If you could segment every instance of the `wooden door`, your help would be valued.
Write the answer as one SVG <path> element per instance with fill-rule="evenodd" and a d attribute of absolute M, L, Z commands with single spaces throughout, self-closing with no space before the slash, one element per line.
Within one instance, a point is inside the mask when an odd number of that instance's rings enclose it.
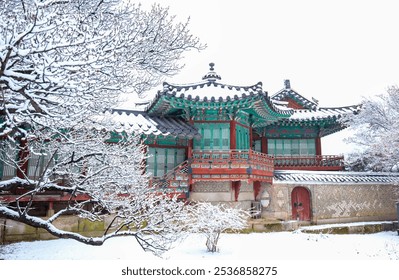
<path fill-rule="evenodd" d="M 310 199 L 310 195 L 309 190 L 303 187 L 295 187 L 291 193 L 292 219 L 296 220 L 305 221 L 310 221 L 311 215 Z"/>

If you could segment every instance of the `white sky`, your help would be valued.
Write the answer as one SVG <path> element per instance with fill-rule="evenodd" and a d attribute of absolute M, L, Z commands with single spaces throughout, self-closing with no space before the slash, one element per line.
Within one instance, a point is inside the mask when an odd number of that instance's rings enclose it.
<path fill-rule="evenodd" d="M 192 51 L 186 54 L 182 62 L 186 65 L 180 74 L 167 80 L 176 83 L 190 83 L 198 81 L 208 70 L 208 62 L 214 62 L 216 72 L 222 76 L 222 82 L 237 85 L 252 85 L 262 80 L 264 90 L 272 94 L 283 88 L 283 79 L 290 79 L 291 87 L 307 98 L 314 97 L 320 101 L 320 106 L 342 106 L 360 103 L 362 96 L 368 96 L 384 92 L 387 87 L 398 83 L 399 47 L 398 29 L 399 25 L 399 1 L 395 0 L 362 1 L 354 0 L 336 0 L 332 1 L 308 0 L 249 0 L 243 1 L 235 0 L 203 0 L 199 1 L 177 0 L 156 0 L 164 6 L 170 6 L 170 14 L 176 14 L 181 21 L 191 17 L 191 32 L 209 46 L 202 52 Z M 325 147 L 323 153 L 328 154 Z"/>

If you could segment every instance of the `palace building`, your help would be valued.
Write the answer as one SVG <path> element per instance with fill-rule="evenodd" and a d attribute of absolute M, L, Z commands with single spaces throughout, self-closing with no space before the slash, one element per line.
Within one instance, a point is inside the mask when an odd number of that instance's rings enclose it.
<path fill-rule="evenodd" d="M 395 219 L 395 205 L 393 199 L 399 177 L 395 174 L 377 173 L 361 173 L 345 172 L 343 155 L 322 155 L 321 138 L 346 128 L 340 120 L 343 116 L 355 114 L 361 109 L 361 105 L 338 107 L 320 107 L 317 100 L 309 100 L 291 88 L 289 79 L 284 82 L 284 88 L 271 96 L 265 91 L 261 82 L 253 85 L 234 85 L 222 83 L 211 62 L 209 71 L 200 82 L 184 85 L 169 84 L 165 82 L 152 101 L 142 110 L 114 110 L 109 114 L 124 127 L 130 127 L 142 134 L 148 147 L 147 171 L 153 175 L 152 184 L 189 201 L 205 201 L 230 203 L 245 208 L 258 207 L 262 217 L 283 220 L 303 220 L 315 223 Z"/>
<path fill-rule="evenodd" d="M 223 83 L 211 62 L 209 71 L 199 82 L 183 85 L 164 83 L 151 102 L 137 107 L 133 110 L 113 109 L 105 113 L 120 125 L 140 135 L 147 146 L 147 170 L 151 175 L 150 184 L 171 194 L 176 194 L 180 199 L 188 201 L 208 201 L 216 203 L 226 203 L 246 209 L 255 208 L 259 210 L 260 216 L 267 219 L 304 221 L 316 224 L 359 221 L 390 220 L 396 219 L 395 201 L 398 191 L 399 174 L 390 173 L 346 172 L 343 155 L 324 155 L 321 138 L 346 128 L 341 119 L 345 116 L 355 114 L 361 110 L 361 105 L 338 107 L 321 107 L 315 99 L 309 100 L 290 87 L 290 80 L 285 80 L 283 89 L 271 95 L 265 91 L 261 82 L 253 85 L 235 85 Z M 56 203 L 62 203 L 63 197 L 56 194 L 40 197 L 40 204 L 47 203 L 46 210 L 53 210 Z M 16 175 L 5 166 L 0 166 L 0 176 L 3 181 Z M 0 199 L 7 201 L 7 197 L 0 193 Z"/>

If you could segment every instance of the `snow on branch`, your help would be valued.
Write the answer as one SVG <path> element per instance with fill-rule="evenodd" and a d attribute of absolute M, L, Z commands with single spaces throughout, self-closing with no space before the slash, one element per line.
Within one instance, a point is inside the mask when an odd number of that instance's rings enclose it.
<path fill-rule="evenodd" d="M 349 158 L 349 166 L 354 170 L 379 171 L 390 171 L 395 172 L 399 171 L 399 106 L 399 89 L 396 85 L 388 88 L 386 93 L 364 99 L 362 109 L 358 114 L 346 119 L 352 129 L 353 135 L 347 139 L 348 142 L 357 144 L 358 150 L 351 154 Z"/>
<path fill-rule="evenodd" d="M 10 0 L 0 2 L 0 154 L 2 173 L 0 184 L 0 214 L 6 217 L 36 227 L 43 228 L 55 236 L 75 239 L 88 244 L 99 245 L 109 238 L 122 235 L 134 235 L 143 248 L 159 254 L 168 248 L 183 235 L 184 221 L 188 218 L 184 204 L 149 187 L 145 166 L 145 148 L 140 137 L 131 131 L 122 131 L 117 139 L 112 138 L 117 126 L 103 116 L 105 111 L 117 106 L 120 95 L 135 91 L 141 95 L 146 91 L 160 84 L 166 75 L 175 75 L 182 67 L 179 62 L 184 52 L 191 49 L 201 50 L 205 47 L 190 32 L 187 22 L 177 22 L 167 9 L 157 5 L 147 10 L 128 0 L 84 0 L 80 1 L 58 0 Z M 114 217 L 101 238 L 90 238 L 57 229 L 55 221 L 64 215 L 74 215 L 93 221 Z M 35 215 L 36 207 L 49 195 L 62 201 L 63 209 L 56 209 L 54 214 L 46 220 Z"/>
<path fill-rule="evenodd" d="M 244 210 L 223 204 L 217 204 L 215 205 L 208 202 L 199 202 L 191 206 L 190 212 L 191 216 L 191 227 L 189 231 L 203 234 L 206 238 L 206 247 L 209 252 L 216 252 L 219 250 L 218 243 L 221 233 L 228 231 L 232 232 L 242 230 L 248 226 L 247 222 L 250 217 L 249 211 Z"/>

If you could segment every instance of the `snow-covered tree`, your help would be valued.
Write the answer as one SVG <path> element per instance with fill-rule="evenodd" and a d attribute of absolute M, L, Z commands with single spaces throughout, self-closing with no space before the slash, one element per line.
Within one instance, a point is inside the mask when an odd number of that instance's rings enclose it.
<path fill-rule="evenodd" d="M 134 132 L 119 130 L 117 141 L 109 141 L 110 133 L 118 129 L 117 125 L 101 117 L 102 112 L 116 106 L 121 94 L 130 93 L 141 95 L 147 90 L 160 83 L 164 76 L 176 74 L 181 68 L 179 61 L 185 51 L 192 49 L 199 50 L 203 48 L 198 39 L 190 34 L 187 23 L 178 23 L 168 10 L 155 4 L 149 11 L 127 0 L 9 0 L 0 2 L 0 155 L 3 168 L 17 176 L 0 182 L 0 215 L 36 227 L 44 228 L 54 236 L 72 238 L 91 245 L 100 245 L 109 238 L 120 235 L 134 235 L 143 247 L 156 253 L 166 250 L 171 241 L 177 238 L 181 228 L 179 221 L 185 214 L 183 205 L 148 188 L 147 177 L 144 173 L 144 148 L 138 136 L 133 136 Z M 94 238 L 56 229 L 55 222 L 61 215 L 71 214 L 92 220 L 103 219 L 105 215 L 114 217 L 102 237 Z M 54 191 L 64 196 L 65 208 L 45 219 L 34 215 L 36 197 Z M 1 195 L 18 194 L 13 201 L 3 201 Z"/>
<path fill-rule="evenodd" d="M 353 133 L 352 137 L 348 138 L 348 142 L 355 143 L 359 149 L 349 156 L 348 160 L 353 170 L 380 171 L 398 171 L 399 157 L 399 89 L 396 85 L 388 88 L 387 93 L 364 99 L 362 109 L 359 114 L 348 117 L 344 121 L 348 123 Z"/>
<path fill-rule="evenodd" d="M 10 0 L 0 2 L 0 111 L 2 119 L 1 136 L 12 136 L 18 133 L 25 134 L 25 126 L 35 124 L 47 126 L 72 126 L 90 113 L 96 113 L 115 104 L 120 93 L 134 91 L 140 94 L 158 84 L 164 76 L 176 74 L 181 67 L 178 62 L 184 51 L 204 47 L 189 32 L 187 24 L 174 23 L 174 18 L 168 15 L 168 10 L 156 5 L 149 11 L 145 11 L 141 7 L 126 0 Z"/>
<path fill-rule="evenodd" d="M 212 204 L 208 202 L 199 202 L 190 206 L 190 230 L 191 232 L 203 234 L 206 238 L 206 247 L 209 252 L 215 252 L 219 251 L 218 242 L 221 236 L 221 233 L 228 231 L 233 232 L 245 229 L 248 225 L 248 220 L 250 216 L 249 212 L 241 209 L 232 207 L 224 204 Z"/>

